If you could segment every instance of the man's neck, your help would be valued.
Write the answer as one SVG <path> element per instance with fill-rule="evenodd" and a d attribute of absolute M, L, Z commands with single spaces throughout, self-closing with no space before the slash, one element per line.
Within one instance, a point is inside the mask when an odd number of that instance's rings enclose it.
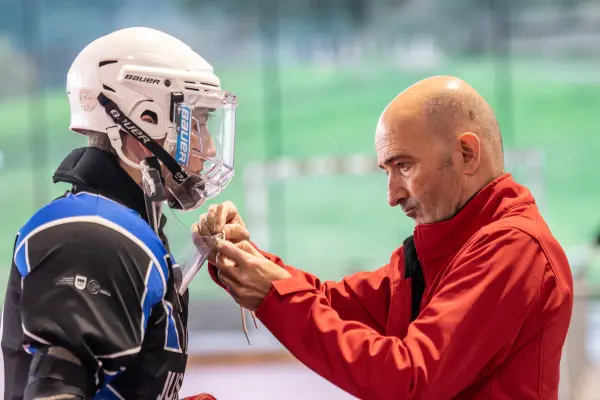
<path fill-rule="evenodd" d="M 491 173 L 474 177 L 466 186 L 460 201 L 455 213 L 453 214 L 455 215 L 474 197 L 484 188 L 496 179 L 506 172 L 502 171 L 493 174 Z"/>

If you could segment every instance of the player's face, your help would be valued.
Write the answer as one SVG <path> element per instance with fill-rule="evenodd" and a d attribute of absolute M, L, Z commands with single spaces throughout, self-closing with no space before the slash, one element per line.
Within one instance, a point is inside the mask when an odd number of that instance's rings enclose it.
<path fill-rule="evenodd" d="M 195 122 L 192 126 L 193 133 L 190 137 L 192 154 L 191 155 L 188 167 L 191 173 L 199 173 L 203 170 L 205 161 L 208 159 L 212 158 L 216 155 L 216 151 L 212 137 L 208 127 L 208 121 L 210 118 L 210 110 L 203 108 L 195 108 L 192 114 Z"/>
<path fill-rule="evenodd" d="M 169 152 L 172 160 L 159 159 L 163 162 L 162 172 L 169 208 L 185 211 L 197 209 L 207 200 L 221 193 L 231 180 L 234 172 L 234 149 L 236 97 L 231 92 L 214 90 L 198 96 L 190 96 L 189 103 L 184 102 L 176 105 L 171 121 L 173 125 L 164 128 L 169 130 L 167 137 L 155 141 Z M 124 155 L 137 164 L 154 154 L 130 135 L 122 134 Z M 121 160 L 120 164 L 141 187 L 144 183 L 142 171 L 129 165 Z M 141 116 L 145 123 L 157 123 L 151 115 Z M 165 161 L 170 169 L 165 166 Z"/>
<path fill-rule="evenodd" d="M 409 118 L 389 124 L 382 118 L 378 125 L 376 136 L 376 147 L 379 165 L 388 173 L 388 200 L 390 207 L 400 206 L 408 217 L 412 218 L 416 225 L 441 221 L 452 217 L 458 210 L 461 205 L 463 178 L 460 168 L 460 152 L 456 152 L 453 144 L 426 130 L 430 128 L 416 119 Z"/>
<path fill-rule="evenodd" d="M 208 122 L 210 118 L 210 110 L 205 108 L 195 108 L 192 113 L 191 133 L 188 137 L 190 150 L 188 163 L 185 167 L 186 172 L 192 177 L 197 176 L 204 170 L 206 162 L 216 156 L 216 149 L 208 126 Z M 171 190 L 164 190 L 169 203 L 176 203 L 178 199 Z M 162 171 L 164 177 L 170 177 L 170 172 L 163 164 Z M 171 189 L 175 191 L 174 187 L 179 185 L 167 178 L 167 186 L 171 185 Z"/>
<path fill-rule="evenodd" d="M 192 133 L 189 137 L 190 153 L 189 163 L 186 168 L 191 174 L 197 174 L 203 171 L 205 162 L 216 155 L 216 151 L 213 140 L 207 125 L 210 115 L 210 110 L 203 108 L 196 108 L 193 112 L 193 123 L 191 127 Z M 144 148 L 140 146 L 134 146 L 140 148 L 142 153 L 136 157 L 140 160 L 149 155 L 149 152 Z M 149 116 L 144 116 L 141 118 L 147 122 L 156 123 Z M 169 174 L 168 169 L 163 166 L 162 171 L 164 177 Z M 157 144 L 164 145 L 165 139 L 157 139 Z"/>
<path fill-rule="evenodd" d="M 215 156 L 216 150 L 207 125 L 209 114 L 205 109 L 198 108 L 193 111 L 194 123 L 192 126 L 192 133 L 189 137 L 190 143 L 190 156 L 189 163 L 185 170 L 192 174 L 198 174 L 203 171 L 206 160 Z M 152 154 L 135 139 L 126 134 L 123 138 L 125 155 L 136 162 L 139 162 Z M 124 167 L 137 182 L 141 184 L 141 173 L 137 170 L 132 169 L 125 164 Z M 161 169 L 164 177 L 169 176 L 170 172 L 163 164 Z M 151 123 L 155 123 L 150 116 L 143 116 L 142 119 Z M 163 147 L 165 139 L 159 139 L 155 141 Z M 166 197 L 173 196 L 169 191 L 165 191 Z"/>

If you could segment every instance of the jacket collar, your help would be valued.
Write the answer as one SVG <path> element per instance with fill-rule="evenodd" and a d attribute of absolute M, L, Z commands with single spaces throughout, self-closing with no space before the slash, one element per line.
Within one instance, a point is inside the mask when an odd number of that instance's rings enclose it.
<path fill-rule="evenodd" d="M 510 209 L 522 205 L 536 203 L 528 189 L 515 182 L 510 173 L 505 173 L 484 187 L 464 205 L 462 209 L 451 219 L 435 223 L 418 225 L 414 231 L 414 243 L 427 281 L 431 283 L 431 278 L 436 276 L 450 261 L 458 252 L 463 245 L 481 228 L 498 219 Z"/>
<path fill-rule="evenodd" d="M 53 179 L 54 183 L 63 182 L 72 184 L 72 193 L 85 192 L 101 195 L 119 203 L 135 211 L 148 223 L 148 217 L 146 209 L 145 197 L 142 189 L 121 167 L 116 156 L 96 148 L 90 147 L 84 147 L 72 151 L 61 163 L 55 172 Z M 167 221 L 166 215 L 162 214 L 159 222 L 158 235 L 169 252 L 169 242 L 163 231 Z"/>
<path fill-rule="evenodd" d="M 139 186 L 121 167 L 116 156 L 107 152 L 91 147 L 84 147 L 72 151 L 60 164 L 53 177 L 54 183 L 65 182 L 73 185 L 72 193 L 87 192 L 101 195 L 117 202 L 135 211 L 147 222 L 147 216 L 144 192 Z M 162 231 L 168 219 L 162 214 L 159 225 L 159 234 L 165 243 L 167 238 L 163 238 Z"/>

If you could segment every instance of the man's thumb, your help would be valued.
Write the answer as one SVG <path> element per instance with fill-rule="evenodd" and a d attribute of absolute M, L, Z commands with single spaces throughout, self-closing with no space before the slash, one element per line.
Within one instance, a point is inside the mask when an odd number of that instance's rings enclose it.
<path fill-rule="evenodd" d="M 235 245 L 230 242 L 226 240 L 221 240 L 217 245 L 216 250 L 217 248 L 217 255 L 225 257 L 236 263 L 242 263 L 246 261 L 250 255 L 249 253 L 239 248 Z"/>

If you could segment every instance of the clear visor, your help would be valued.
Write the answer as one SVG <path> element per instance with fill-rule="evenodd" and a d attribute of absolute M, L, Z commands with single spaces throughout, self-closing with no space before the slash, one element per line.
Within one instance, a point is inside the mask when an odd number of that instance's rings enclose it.
<path fill-rule="evenodd" d="M 195 209 L 202 205 L 205 201 L 221 193 L 229 183 L 234 174 L 234 148 L 236 99 L 234 95 L 226 91 L 215 91 L 189 99 L 184 103 L 180 103 L 175 107 L 173 119 L 176 135 L 176 139 L 168 140 L 165 146 L 171 155 L 186 172 L 190 176 L 181 184 L 174 180 L 171 171 L 165 171 L 165 177 L 166 195 L 168 203 L 171 208 L 187 211 Z"/>

